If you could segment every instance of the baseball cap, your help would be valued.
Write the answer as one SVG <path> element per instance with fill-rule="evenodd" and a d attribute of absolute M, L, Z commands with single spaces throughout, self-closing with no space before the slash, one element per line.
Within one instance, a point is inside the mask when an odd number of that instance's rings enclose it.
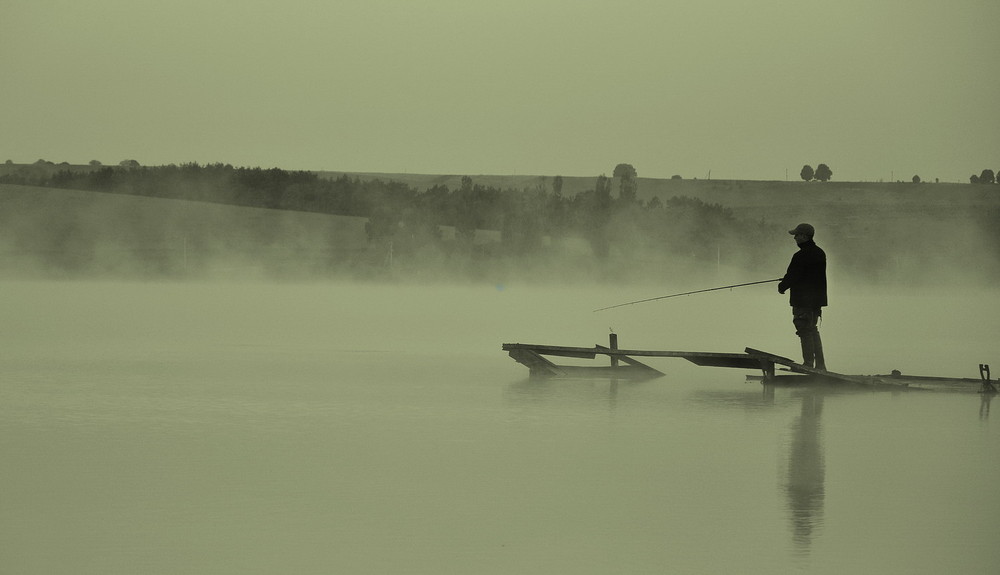
<path fill-rule="evenodd" d="M 794 228 L 794 229 L 787 232 L 792 235 L 802 234 L 811 237 L 815 235 L 815 230 L 813 226 L 807 223 L 801 223 Z"/>

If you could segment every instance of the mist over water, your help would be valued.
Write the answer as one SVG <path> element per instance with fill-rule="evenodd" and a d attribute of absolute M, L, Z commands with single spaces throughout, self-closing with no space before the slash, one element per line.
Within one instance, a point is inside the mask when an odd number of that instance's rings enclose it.
<path fill-rule="evenodd" d="M 0 458 L 0 536 L 5 542 L 0 571 L 22 573 L 211 573 L 752 572 L 992 572 L 1000 565 L 992 532 L 1000 512 L 994 484 L 1000 470 L 989 398 L 973 393 L 907 393 L 769 388 L 745 380 L 743 370 L 698 367 L 679 359 L 651 359 L 665 377 L 640 383 L 599 380 L 534 380 L 499 348 L 505 342 L 590 346 L 617 332 L 622 348 L 739 351 L 748 345 L 794 358 L 798 347 L 787 303 L 769 284 L 593 313 L 594 308 L 662 294 L 647 286 L 538 286 L 510 283 L 396 285 L 353 283 L 6 281 L 0 309 Z M 822 329 L 831 369 L 847 373 L 905 372 L 977 378 L 976 365 L 995 359 L 1000 301 L 992 290 L 946 290 L 902 295 L 841 285 L 833 289 Z"/>
<path fill-rule="evenodd" d="M 666 376 L 647 382 L 533 379 L 500 348 L 503 342 L 577 346 L 606 345 L 611 331 L 625 349 L 740 352 L 748 346 L 796 359 L 800 356 L 787 299 L 770 283 L 595 311 L 599 308 L 676 293 L 779 277 L 796 247 L 784 230 L 800 221 L 812 221 L 829 256 L 830 303 L 820 324 L 829 369 L 846 374 L 905 374 L 977 378 L 979 363 L 997 363 L 999 236 L 979 207 L 997 204 L 963 188 L 958 208 L 935 188 L 906 189 L 906 198 L 832 185 L 809 197 L 750 183 L 708 185 L 684 182 L 708 202 L 679 201 L 672 227 L 651 239 L 622 211 L 608 225 L 604 258 L 583 237 L 548 238 L 531 254 L 507 253 L 498 233 L 480 229 L 466 245 L 447 236 L 418 250 L 366 237 L 366 219 L 88 192 L 4 186 L 0 199 L 0 460 L 0 573 L 447 573 L 878 572 L 992 572 L 1000 566 L 992 535 L 1000 509 L 993 485 L 1000 469 L 989 395 L 763 387 L 741 370 L 699 367 L 679 359 L 649 359 Z M 736 221 L 720 206 L 737 202 Z"/>

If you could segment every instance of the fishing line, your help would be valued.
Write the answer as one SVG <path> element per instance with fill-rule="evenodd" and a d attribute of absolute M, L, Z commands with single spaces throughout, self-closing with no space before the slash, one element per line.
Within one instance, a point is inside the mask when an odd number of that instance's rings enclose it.
<path fill-rule="evenodd" d="M 781 281 L 783 278 L 772 279 L 724 286 L 667 295 L 650 298 L 628 302 L 614 305 L 593 310 L 595 312 L 641 303 L 682 296 L 719 290 L 736 288 L 741 287 Z"/>

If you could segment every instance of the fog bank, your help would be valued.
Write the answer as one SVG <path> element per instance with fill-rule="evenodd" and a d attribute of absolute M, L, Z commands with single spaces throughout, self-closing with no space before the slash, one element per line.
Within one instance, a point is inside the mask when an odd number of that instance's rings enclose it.
<path fill-rule="evenodd" d="M 844 285 L 929 286 L 996 285 L 1000 270 L 1000 194 L 975 187 L 920 185 L 875 190 L 859 186 L 819 184 L 812 195 L 757 183 L 715 183 L 701 187 L 685 184 L 694 195 L 666 198 L 671 225 L 657 229 L 654 237 L 637 231 L 636 220 L 643 212 L 620 212 L 609 219 L 603 231 L 606 253 L 595 253 L 593 239 L 543 237 L 538 250 L 527 253 L 505 244 L 501 232 L 480 229 L 464 243 L 450 227 L 441 226 L 439 240 L 408 250 L 404 229 L 392 240 L 371 241 L 366 231 L 367 218 L 224 205 L 202 202 L 0 184 L 0 271 L 5 277 L 199 279 L 223 278 L 308 279 L 351 279 L 389 281 L 468 281 L 504 285 L 517 282 L 651 284 L 687 289 L 780 277 L 796 247 L 785 231 L 804 220 L 817 226 L 816 241 L 828 252 L 830 281 Z"/>

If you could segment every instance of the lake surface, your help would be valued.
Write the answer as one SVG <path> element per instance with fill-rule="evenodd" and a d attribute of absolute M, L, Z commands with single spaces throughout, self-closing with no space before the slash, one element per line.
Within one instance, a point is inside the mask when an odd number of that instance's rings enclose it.
<path fill-rule="evenodd" d="M 743 370 L 698 367 L 676 358 L 648 361 L 667 375 L 641 384 L 601 380 L 537 381 L 499 349 L 506 342 L 588 346 L 606 342 L 610 327 L 625 348 L 740 352 L 748 346 L 798 358 L 787 300 L 769 286 L 701 295 L 592 313 L 601 306 L 707 286 L 543 288 L 510 285 L 396 286 L 351 284 L 4 282 L 0 319 L 0 574 L 319 573 L 1000 573 L 1000 412 L 990 415 L 990 399 L 975 393 L 891 392 L 774 388 L 747 381 Z M 1000 374 L 1000 298 L 996 292 L 894 294 L 841 286 L 821 326 L 830 369 L 847 373 L 906 373 L 978 378 L 977 364 L 991 362 Z"/>

